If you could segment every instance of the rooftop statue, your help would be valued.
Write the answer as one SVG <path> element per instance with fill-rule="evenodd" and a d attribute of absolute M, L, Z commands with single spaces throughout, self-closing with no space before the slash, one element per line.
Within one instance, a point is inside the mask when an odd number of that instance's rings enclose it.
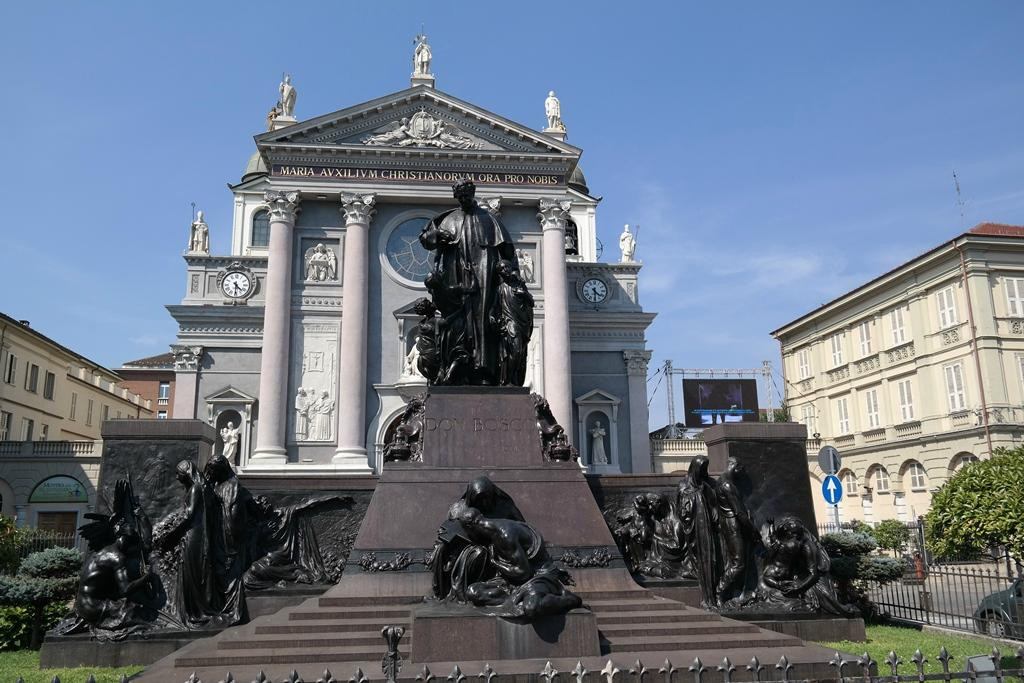
<path fill-rule="evenodd" d="M 280 112 L 279 116 L 284 117 L 294 118 L 294 114 L 297 92 L 291 82 L 291 78 L 290 74 L 285 74 L 279 86 L 280 101 L 279 99 Z"/>
<path fill-rule="evenodd" d="M 435 374 L 424 373 L 429 383 L 451 385 L 522 385 L 525 373 L 525 353 L 533 325 L 533 301 L 520 276 L 516 250 L 507 230 L 498 217 L 478 205 L 475 199 L 475 183 L 465 178 L 453 187 L 453 193 L 460 206 L 442 213 L 426 224 L 419 238 L 425 249 L 435 252 L 433 269 L 425 282 L 438 316 L 432 344 L 437 354 L 438 368 Z M 426 363 L 420 362 L 420 371 L 427 370 Z"/>
<path fill-rule="evenodd" d="M 432 57 L 431 49 L 427 41 L 427 36 L 421 33 L 414 38 L 415 45 L 413 61 L 414 66 L 413 73 L 413 77 L 429 76 Z"/>
<path fill-rule="evenodd" d="M 551 90 L 545 100 L 545 114 L 547 118 L 547 130 L 552 131 L 565 131 L 565 127 L 561 117 L 560 100 L 555 96 L 555 91 Z"/>
<path fill-rule="evenodd" d="M 620 234 L 619 243 L 621 253 L 620 262 L 625 263 L 630 263 L 634 262 L 634 258 L 636 247 L 636 233 L 631 233 L 628 223 L 626 224 L 622 233 Z"/>

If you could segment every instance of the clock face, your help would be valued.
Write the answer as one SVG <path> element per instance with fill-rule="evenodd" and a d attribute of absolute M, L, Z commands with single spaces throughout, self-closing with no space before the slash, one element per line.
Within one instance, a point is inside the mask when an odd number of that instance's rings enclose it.
<path fill-rule="evenodd" d="M 231 297 L 238 298 L 242 298 L 248 295 L 252 288 L 252 283 L 247 275 L 241 272 L 231 272 L 226 275 L 222 282 L 222 289 L 225 294 Z"/>
<path fill-rule="evenodd" d="M 432 270 L 431 255 L 419 242 L 419 235 L 429 219 L 425 218 L 413 218 L 400 223 L 389 235 L 386 246 L 386 257 L 391 268 L 402 278 L 420 284 Z"/>
<path fill-rule="evenodd" d="M 582 298 L 589 303 L 597 304 L 602 302 L 608 297 L 608 288 L 604 281 L 598 278 L 590 278 L 585 281 L 581 288 Z"/>

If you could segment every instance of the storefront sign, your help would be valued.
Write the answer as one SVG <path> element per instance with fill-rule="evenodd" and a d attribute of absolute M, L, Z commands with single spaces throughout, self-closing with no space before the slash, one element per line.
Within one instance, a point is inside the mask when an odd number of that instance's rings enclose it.
<path fill-rule="evenodd" d="M 88 497 L 86 489 L 77 479 L 67 476 L 59 475 L 48 478 L 37 485 L 30 496 L 29 503 L 88 503 Z"/>

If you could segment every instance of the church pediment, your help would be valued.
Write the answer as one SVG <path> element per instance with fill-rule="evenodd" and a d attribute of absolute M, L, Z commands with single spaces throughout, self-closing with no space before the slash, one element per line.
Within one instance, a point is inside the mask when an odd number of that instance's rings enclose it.
<path fill-rule="evenodd" d="M 561 156 L 570 159 L 578 158 L 580 150 L 568 144 L 465 102 L 429 87 L 417 86 L 394 94 L 257 136 L 256 140 L 261 149 L 285 147 L 326 148 L 386 151 L 392 153 L 397 150 L 412 152 L 448 150 L 463 153 L 511 153 Z"/>
<path fill-rule="evenodd" d="M 228 386 L 205 397 L 205 401 L 210 402 L 253 403 L 256 398 L 229 385 Z"/>

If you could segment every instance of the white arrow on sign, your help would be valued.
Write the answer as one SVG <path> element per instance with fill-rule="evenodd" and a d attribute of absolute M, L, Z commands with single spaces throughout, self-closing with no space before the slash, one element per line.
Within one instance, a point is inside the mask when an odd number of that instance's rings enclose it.
<path fill-rule="evenodd" d="M 826 487 L 828 491 L 828 498 L 830 502 L 836 499 L 835 491 L 837 487 L 834 479 L 830 478 L 827 483 Z"/>

